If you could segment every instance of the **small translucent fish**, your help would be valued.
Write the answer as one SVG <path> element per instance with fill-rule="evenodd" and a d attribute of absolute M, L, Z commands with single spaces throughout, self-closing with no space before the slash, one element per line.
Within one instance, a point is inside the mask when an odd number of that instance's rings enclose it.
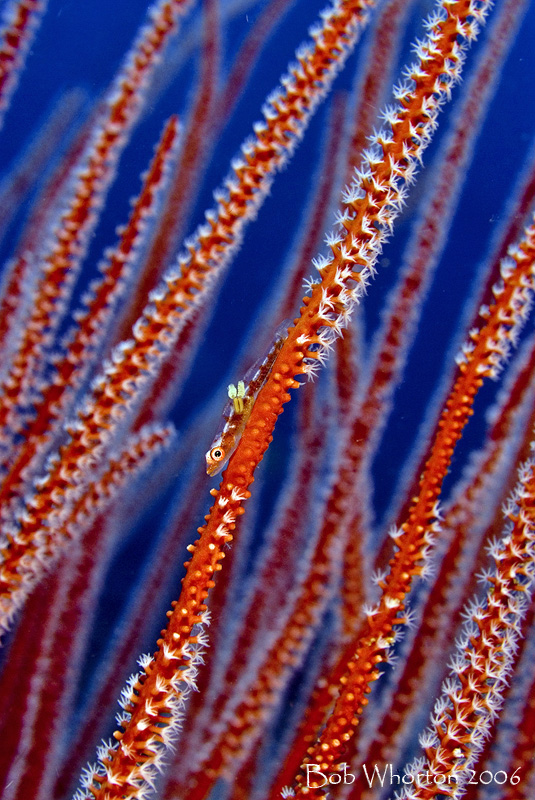
<path fill-rule="evenodd" d="M 223 411 L 222 422 L 206 455 L 207 475 L 216 476 L 224 467 L 235 450 L 240 440 L 258 395 L 268 378 L 276 358 L 282 346 L 288 335 L 288 330 L 293 324 L 290 320 L 285 320 L 276 331 L 273 341 L 266 355 L 255 363 L 243 378 L 236 385 L 232 384 L 228 386 L 228 395 L 229 399 Z"/>

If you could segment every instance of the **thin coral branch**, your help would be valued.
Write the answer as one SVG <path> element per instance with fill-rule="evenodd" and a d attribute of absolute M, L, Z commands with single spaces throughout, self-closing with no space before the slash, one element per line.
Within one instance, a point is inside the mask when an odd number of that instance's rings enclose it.
<path fill-rule="evenodd" d="M 202 170 L 211 141 L 211 131 L 218 87 L 219 62 L 220 58 L 218 6 L 212 1 L 204 0 L 204 38 L 200 61 L 199 90 L 184 133 L 180 156 L 173 171 L 173 178 L 164 205 L 158 219 L 158 224 L 143 265 L 143 270 L 136 282 L 135 291 L 116 337 L 116 341 L 128 338 L 133 325 L 143 310 L 149 292 L 157 285 L 165 268 L 174 255 L 193 194 L 192 186 Z"/>
<path fill-rule="evenodd" d="M 38 130 L 29 140 L 21 153 L 16 159 L 6 175 L 0 182 L 0 239 L 4 236 L 17 212 L 34 187 L 35 176 L 44 172 L 47 167 L 57 159 L 57 153 L 64 151 L 64 140 L 73 126 L 73 122 L 82 113 L 83 105 L 88 99 L 81 89 L 72 89 L 62 94 L 52 105 Z"/>
<path fill-rule="evenodd" d="M 466 610 L 466 624 L 452 663 L 451 677 L 444 683 L 443 692 L 436 705 L 429 730 L 421 739 L 432 779 L 426 783 L 415 778 L 414 785 L 404 795 L 412 800 L 435 797 L 438 783 L 442 794 L 456 798 L 460 797 L 470 774 L 469 769 L 482 748 L 492 721 L 500 708 L 516 650 L 521 621 L 527 611 L 530 588 L 534 579 L 534 533 L 533 501 L 535 496 L 534 465 L 530 461 L 521 467 L 517 488 L 506 509 L 507 524 L 503 538 L 490 547 L 495 566 L 488 576 L 489 589 L 483 600 L 475 600 Z M 421 762 L 415 762 L 409 773 L 421 772 Z"/>
<path fill-rule="evenodd" d="M 58 709 L 72 689 L 67 668 L 72 671 L 75 667 L 79 640 L 91 620 L 80 606 L 80 598 L 87 605 L 87 593 L 91 593 L 100 559 L 108 548 L 109 532 L 103 519 L 130 482 L 134 482 L 174 439 L 169 428 L 151 428 L 131 437 L 125 448 L 110 464 L 103 476 L 91 486 L 91 491 L 72 513 L 73 523 L 90 530 L 100 520 L 98 527 L 93 532 L 83 554 L 78 553 L 69 562 L 61 577 L 53 583 L 52 601 L 53 611 L 41 627 L 39 655 L 35 661 L 32 677 L 33 702 L 30 707 L 21 709 L 21 727 L 11 769 L 8 773 L 3 794 L 6 800 L 15 800 L 26 797 L 46 797 L 56 771 L 53 767 L 56 748 L 61 744 Z M 77 627 L 77 636 L 62 642 L 61 635 L 65 628 L 65 616 Z M 19 720 L 14 710 L 6 718 L 10 739 Z M 44 728 L 51 733 L 43 738 L 40 733 Z M 83 619 L 76 620 L 77 612 Z M 31 751 L 32 757 L 28 761 L 27 756 Z M 83 568 L 83 577 L 78 573 Z"/>
<path fill-rule="evenodd" d="M 151 77 L 169 37 L 175 32 L 179 19 L 189 8 L 192 0 L 163 0 L 153 9 L 151 22 L 142 31 L 109 93 L 76 176 L 66 204 L 57 223 L 48 252 L 42 255 L 43 273 L 34 295 L 34 300 L 19 348 L 4 384 L 4 390 L 0 403 L 0 427 L 12 431 L 12 412 L 42 369 L 43 356 L 50 344 L 52 334 L 60 323 L 67 300 L 71 291 L 104 197 L 114 175 L 118 159 L 128 140 L 128 135 L 143 107 Z"/>
<path fill-rule="evenodd" d="M 43 249 L 43 241 L 47 241 L 51 221 L 65 192 L 66 185 L 88 142 L 90 125 L 86 123 L 75 136 L 62 160 L 53 168 L 51 176 L 39 193 L 33 209 L 26 224 L 14 256 L 5 266 L 0 293 L 0 372 L 2 381 L 5 379 L 23 335 L 22 323 L 29 315 L 28 307 L 32 292 L 39 279 L 39 256 Z"/>
<path fill-rule="evenodd" d="M 26 425 L 25 438 L 12 455 L 7 473 L 0 489 L 0 498 L 4 519 L 9 519 L 9 501 L 20 496 L 21 485 L 31 483 L 43 466 L 44 455 L 59 421 L 69 407 L 91 369 L 95 357 L 101 354 L 102 344 L 108 333 L 119 303 L 126 290 L 127 280 L 146 233 L 149 219 L 153 215 L 158 193 L 165 178 L 177 139 L 177 119 L 173 117 L 167 123 L 144 181 L 140 195 L 136 199 L 129 219 L 116 246 L 108 252 L 100 268 L 103 277 L 94 283 L 85 299 L 84 306 L 76 315 L 77 324 L 65 343 L 65 354 L 55 361 L 53 379 L 41 389 L 41 400 L 35 407 L 33 420 Z"/>
<path fill-rule="evenodd" d="M 0 126 L 12 94 L 17 84 L 18 76 L 31 45 L 36 31 L 47 4 L 45 0 L 11 0 L 4 12 L 3 26 L 0 32 Z"/>

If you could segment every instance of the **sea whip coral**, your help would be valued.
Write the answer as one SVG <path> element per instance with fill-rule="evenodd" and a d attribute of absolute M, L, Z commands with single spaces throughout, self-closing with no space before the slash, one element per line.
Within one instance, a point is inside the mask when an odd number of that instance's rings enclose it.
<path fill-rule="evenodd" d="M 290 793 L 323 795 L 325 788 L 304 783 L 311 764 L 336 777 L 357 751 L 356 726 L 381 662 L 390 661 L 399 636 L 392 631 L 418 619 L 404 601 L 416 575 L 429 575 L 429 551 L 440 530 L 439 492 L 476 392 L 485 377 L 497 378 L 518 339 L 531 302 L 533 233 L 529 227 L 501 268 L 501 281 L 483 297 L 485 305 L 459 360 L 459 373 L 427 456 L 391 537 L 396 552 L 385 567 L 386 544 L 374 554 L 363 529 L 357 547 L 350 531 L 370 525 L 370 506 L 355 517 L 354 504 L 364 502 L 372 456 L 359 454 L 358 433 L 367 424 L 373 442 L 385 421 L 364 416 L 363 385 L 376 398 L 384 373 L 354 369 L 350 348 L 336 345 L 374 274 L 381 251 L 400 213 L 465 59 L 465 45 L 474 38 L 487 12 L 486 3 L 445 2 L 427 22 L 427 32 L 382 118 L 386 126 L 372 134 L 360 167 L 342 196 L 336 230 L 328 236 L 329 255 L 315 259 L 317 272 L 260 393 L 198 539 L 192 545 L 182 588 L 153 656 L 141 657 L 141 670 L 126 686 L 115 744 L 101 747 L 101 765 L 87 769 L 82 796 L 148 797 L 178 736 L 182 736 L 163 796 L 204 797 L 219 776 L 231 778 L 238 796 L 267 790 L 247 785 L 261 740 L 293 672 L 316 647 L 323 618 L 337 616 L 335 599 L 342 579 L 343 633 L 335 625 L 302 728 L 296 731 L 282 774 L 273 776 L 274 795 L 304 767 Z M 32 216 L 34 251 L 26 245 L 11 263 L 5 282 L 4 394 L 0 411 L 4 460 L 3 628 L 8 628 L 33 589 L 72 539 L 86 538 L 67 558 L 84 558 L 92 580 L 76 596 L 74 560 L 54 589 L 54 610 L 40 648 L 21 625 L 4 677 L 7 688 L 19 664 L 29 664 L 28 705 L 6 736 L 6 797 L 60 795 L 68 761 L 59 742 L 44 744 L 38 734 L 50 723 L 58 732 L 60 716 L 73 701 L 65 684 L 53 700 L 47 696 L 47 669 L 59 670 L 54 642 L 66 640 L 68 594 L 80 612 L 80 632 L 67 647 L 73 669 L 79 669 L 90 609 L 104 567 L 90 554 L 92 541 L 105 561 L 112 545 L 109 511 L 118 512 L 125 493 L 151 461 L 169 476 L 174 456 L 162 454 L 162 446 L 173 442 L 171 428 L 160 425 L 152 402 L 174 357 L 182 367 L 191 359 L 217 289 L 278 171 L 285 165 L 356 40 L 373 4 L 340 0 L 327 9 L 265 106 L 263 122 L 255 125 L 205 220 L 155 287 L 129 338 L 109 350 L 121 298 L 132 298 L 133 275 L 165 213 L 177 157 L 178 125 L 174 116 L 167 123 L 128 222 L 101 267 L 102 274 L 73 317 L 79 329 L 61 341 L 74 282 L 122 147 L 147 98 L 149 77 L 178 19 L 192 3 L 159 3 L 132 48 L 121 73 L 77 138 L 42 192 L 48 213 Z M 294 541 L 301 555 L 287 559 L 293 585 L 284 592 L 275 628 L 254 625 L 242 634 L 236 658 L 244 666 L 236 687 L 216 688 L 232 655 L 221 629 L 225 595 L 231 608 L 241 565 L 223 562 L 243 513 L 255 470 L 267 451 L 277 418 L 304 374 L 314 378 L 336 346 L 339 403 L 351 417 L 340 416 L 339 436 L 329 436 L 336 408 L 322 417 L 323 437 L 311 436 L 324 395 L 322 388 L 303 414 L 303 437 L 296 453 L 295 474 L 307 474 L 304 443 L 308 441 L 331 488 L 323 506 L 319 492 L 299 494 L 312 535 Z M 520 617 L 526 605 L 515 600 L 502 612 L 493 599 L 469 606 L 470 640 L 452 662 L 462 688 L 448 682 L 423 746 L 433 774 L 460 775 L 482 755 L 483 705 L 494 715 L 500 703 L 477 698 L 488 691 L 467 673 L 464 657 L 478 670 L 476 627 L 495 610 L 517 634 L 525 632 Z M 515 541 L 507 560 L 508 577 L 501 578 L 502 545 L 492 548 L 499 565 L 487 578 L 503 594 L 526 593 L 531 576 L 531 545 Z M 203 46 L 213 54 L 219 48 L 219 27 L 234 10 L 206 2 Z M 530 502 L 531 467 L 526 465 L 508 513 L 513 527 L 529 526 L 521 501 Z M 377 351 L 401 359 L 392 330 L 412 309 L 393 312 Z M 372 591 L 358 574 L 360 564 L 376 561 L 380 599 L 358 606 Z M 344 173 L 359 155 L 342 156 L 343 135 L 329 151 L 329 171 Z M 214 606 L 212 665 L 199 672 L 207 642 L 208 603 Z M 273 3 L 257 24 L 264 33 L 292 4 Z M 150 586 L 161 584 L 165 546 L 147 569 Z M 518 193 L 517 216 L 524 215 L 531 197 L 529 175 Z M 499 61 L 511 39 L 488 39 L 486 50 Z M 274 586 L 289 586 L 273 547 Z M 189 466 L 191 443 L 184 431 L 177 461 Z M 504 675 L 515 669 L 516 641 L 510 641 Z M 204 119 L 205 149 L 215 145 L 214 126 Z M 271 573 L 259 571 L 259 589 L 269 597 Z M 497 449 L 514 461 L 512 439 L 520 432 Z M 407 796 L 427 796 L 432 789 L 415 785 Z M 310 692 L 315 676 L 313 667 L 301 689 Z M 502 682 L 490 659 L 488 681 Z M 219 699 L 211 728 L 209 697 Z M 177 503 L 176 522 L 186 518 L 185 505 Z M 198 699 L 189 692 L 199 680 L 203 690 Z M 186 30 L 191 42 L 199 35 L 192 23 Z M 352 327 L 347 341 L 365 339 Z M 193 720 L 181 734 L 184 712 Z M 199 162 L 188 173 L 192 189 Z M 417 760 L 408 777 L 427 765 Z M 512 3 L 510 15 L 521 13 L 521 4 Z M 252 69 L 255 48 L 246 49 Z M 473 703 L 472 717 L 460 706 Z M 490 620 L 491 636 L 502 636 Z M 149 503 L 157 487 L 146 488 Z M 361 387 L 350 385 L 359 372 Z"/>

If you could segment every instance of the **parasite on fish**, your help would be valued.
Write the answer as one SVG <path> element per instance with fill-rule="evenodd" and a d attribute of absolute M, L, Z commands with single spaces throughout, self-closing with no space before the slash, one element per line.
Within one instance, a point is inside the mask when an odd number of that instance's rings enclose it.
<path fill-rule="evenodd" d="M 238 445 L 259 393 L 268 378 L 276 358 L 282 346 L 288 335 L 288 330 L 292 325 L 292 321 L 286 320 L 279 327 L 276 332 L 271 345 L 265 356 L 258 360 L 237 385 L 229 384 L 228 393 L 229 400 L 224 409 L 220 426 L 206 455 L 207 475 L 214 476 L 221 472 Z"/>

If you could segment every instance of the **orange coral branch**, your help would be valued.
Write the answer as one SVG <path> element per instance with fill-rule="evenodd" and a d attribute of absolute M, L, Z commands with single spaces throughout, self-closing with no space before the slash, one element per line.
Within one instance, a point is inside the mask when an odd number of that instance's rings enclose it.
<path fill-rule="evenodd" d="M 467 623 L 452 666 L 451 678 L 444 683 L 442 696 L 436 704 L 431 727 L 421 739 L 433 779 L 425 783 L 416 779 L 408 795 L 413 800 L 429 800 L 436 796 L 439 775 L 449 779 L 441 781 L 440 792 L 451 797 L 458 794 L 457 785 L 462 787 L 470 775 L 469 769 L 483 745 L 495 713 L 499 708 L 512 666 L 521 622 L 527 610 L 527 593 L 534 578 L 533 557 L 535 516 L 533 511 L 535 496 L 534 463 L 528 462 L 520 468 L 519 482 L 505 513 L 508 522 L 502 540 L 492 545 L 491 551 L 495 564 L 487 579 L 490 585 L 486 597 L 481 601 L 475 600 L 466 610 Z"/>
<path fill-rule="evenodd" d="M 31 45 L 35 31 L 46 6 L 46 0 L 19 0 L 11 3 L 7 11 L 5 24 L 0 33 L 0 116 L 1 121 L 17 82 L 17 74 Z"/>
<path fill-rule="evenodd" d="M 530 782 L 533 783 L 535 756 L 535 680 L 533 680 L 527 691 L 527 701 L 522 716 L 517 725 L 517 741 L 510 760 L 507 774 L 515 777 L 514 782 L 510 779 L 502 794 L 502 800 L 527 800 L 531 796 L 530 789 Z"/>
<path fill-rule="evenodd" d="M 77 273 L 89 233 L 95 222 L 98 208 L 113 176 L 116 163 L 127 139 L 126 135 L 140 111 L 149 81 L 158 59 L 170 36 L 176 30 L 178 18 L 185 13 L 193 0 L 164 0 L 154 9 L 151 24 L 145 27 L 128 58 L 124 70 L 120 72 L 94 130 L 82 167 L 77 175 L 71 195 L 55 230 L 54 240 L 48 253 L 43 256 L 43 277 L 36 289 L 30 317 L 25 326 L 25 333 L 4 385 L 4 391 L 0 404 L 0 429 L 9 425 L 13 408 L 39 373 L 38 367 L 47 343 L 61 316 L 62 310 Z"/>
<path fill-rule="evenodd" d="M 187 129 L 183 136 L 182 150 L 175 168 L 172 182 L 162 210 L 159 216 L 156 232 L 151 243 L 126 314 L 115 339 L 119 341 L 129 336 L 132 326 L 142 312 L 148 295 L 161 278 L 162 273 L 176 251 L 178 236 L 182 229 L 192 193 L 191 187 L 199 173 L 210 137 L 214 105 L 218 87 L 219 57 L 219 24 L 217 4 L 204 0 L 204 41 L 201 56 L 201 73 L 199 77 L 199 90 Z"/>
<path fill-rule="evenodd" d="M 63 700 L 63 695 L 71 689 L 68 669 L 73 669 L 77 637 L 70 636 L 66 642 L 61 641 L 63 617 L 70 617 L 69 624 L 83 629 L 88 619 L 76 620 L 76 615 L 88 610 L 79 608 L 80 594 L 88 593 L 88 586 L 94 578 L 95 568 L 99 554 L 106 550 L 109 533 L 104 517 L 131 481 L 146 473 L 148 467 L 173 440 L 171 428 L 153 427 L 142 431 L 127 441 L 121 453 L 111 460 L 105 473 L 92 483 L 91 488 L 73 509 L 66 525 L 70 530 L 77 527 L 90 532 L 90 541 L 85 549 L 85 558 L 80 566 L 76 557 L 63 571 L 63 580 L 52 580 L 52 594 L 38 594 L 40 604 L 44 600 L 52 605 L 52 612 L 47 620 L 41 609 L 32 609 L 39 622 L 39 653 L 32 665 L 32 704 L 28 709 L 24 703 L 14 704 L 5 715 L 3 736 L 6 746 L 16 740 L 17 750 L 11 759 L 11 768 L 7 773 L 3 796 L 5 800 L 30 797 L 44 797 L 44 783 L 49 785 L 55 778 L 55 771 L 49 768 L 50 757 L 59 743 L 61 732 L 58 728 L 58 706 Z M 48 737 L 42 737 L 42 730 L 49 730 Z M 27 660 L 24 669 L 28 673 L 30 664 Z M 27 753 L 32 752 L 32 758 L 26 762 Z M 83 578 L 77 571 L 83 571 Z"/>
<path fill-rule="evenodd" d="M 308 506 L 314 491 L 314 468 L 325 444 L 325 429 L 316 427 L 312 404 L 314 395 L 308 392 L 302 405 L 303 418 L 301 435 L 297 444 L 297 455 L 294 466 L 295 476 L 292 490 L 286 498 L 276 524 L 263 551 L 260 567 L 251 594 L 245 601 L 247 606 L 241 626 L 241 632 L 232 646 L 232 659 L 218 683 L 222 688 L 201 698 L 202 686 L 206 684 L 206 666 L 200 677 L 199 694 L 192 698 L 189 710 L 189 720 L 195 719 L 196 707 L 202 703 L 202 728 L 199 732 L 199 718 L 195 720 L 197 731 L 197 738 L 183 744 L 176 766 L 176 779 L 171 780 L 165 797 L 183 793 L 182 788 L 197 782 L 194 793 L 197 797 L 206 792 L 231 761 L 235 767 L 235 753 L 250 749 L 255 734 L 260 727 L 260 707 L 268 705 L 262 691 L 267 683 L 275 684 L 284 663 L 279 646 L 272 648 L 276 657 L 270 659 L 271 651 L 257 668 L 250 668 L 250 661 L 260 640 L 264 638 L 266 621 L 273 625 L 272 598 L 274 594 L 282 598 L 291 595 L 296 573 L 302 572 L 304 525 L 299 511 Z M 238 709 L 231 713 L 233 734 L 231 746 L 228 740 L 228 707 Z M 256 731 L 251 731 L 251 725 L 239 720 L 240 712 L 245 706 L 249 723 L 254 719 Z M 219 609 L 212 592 L 210 599 L 210 608 L 215 619 Z M 251 676 L 248 684 L 240 677 L 246 669 Z M 287 552 L 285 546 L 288 541 L 292 541 L 292 552 Z M 221 584 L 221 578 L 213 590 L 216 594 Z M 190 765 L 185 775 L 183 763 Z M 282 638 L 288 638 L 286 626 Z M 213 645 L 212 631 L 209 639 Z M 266 671 L 271 677 L 266 679 Z"/>
<path fill-rule="evenodd" d="M 509 251 L 515 262 L 503 262 L 502 273 L 508 282 L 494 288 L 496 299 L 492 307 L 481 311 L 488 322 L 470 334 L 474 344 L 465 347 L 460 363 L 460 372 L 439 423 L 437 435 L 420 484 L 420 493 L 414 501 L 407 521 L 393 537 L 398 548 L 390 564 L 390 571 L 381 585 L 383 590 L 379 603 L 368 611 L 368 624 L 366 632 L 355 644 L 354 657 L 347 665 L 347 671 L 342 680 L 343 689 L 327 725 L 316 745 L 310 749 L 306 764 L 323 773 L 331 769 L 340 761 L 342 743 L 350 740 L 369 691 L 369 684 L 379 677 L 378 664 L 387 660 L 387 650 L 395 640 L 394 628 L 405 623 L 404 602 L 415 575 L 422 575 L 437 517 L 436 505 L 454 448 L 470 415 L 474 398 L 485 377 L 495 375 L 517 334 L 517 330 L 530 304 L 530 292 L 533 288 L 533 269 L 535 257 L 535 225 L 528 228 L 520 246 Z M 316 792 L 314 781 L 308 786 L 301 785 L 301 792 L 313 796 Z"/>
<path fill-rule="evenodd" d="M 119 242 L 108 254 L 101 268 L 104 276 L 94 285 L 91 295 L 86 299 L 85 308 L 77 314 L 77 325 L 67 343 L 65 355 L 56 361 L 54 379 L 41 390 L 41 400 L 36 407 L 34 419 L 26 426 L 25 437 L 17 452 L 12 454 L 8 471 L 0 488 L 0 501 L 6 514 L 6 505 L 20 490 L 22 472 L 33 463 L 31 474 L 35 477 L 37 467 L 42 466 L 43 454 L 53 429 L 65 408 L 68 399 L 73 397 L 91 366 L 91 357 L 101 341 L 109 325 L 110 318 L 124 289 L 126 276 L 138 249 L 147 223 L 147 218 L 153 211 L 156 195 L 164 178 L 166 167 L 177 140 L 177 119 L 173 116 L 166 125 L 138 197 L 126 226 L 122 229 Z"/>
<path fill-rule="evenodd" d="M 3 278 L 0 299 L 0 367 L 3 374 L 10 365 L 10 358 L 23 333 L 20 329 L 20 323 L 28 313 L 25 307 L 28 299 L 25 295 L 29 286 L 33 286 L 38 278 L 37 273 L 36 254 L 40 249 L 40 244 L 47 235 L 47 228 L 50 224 L 51 217 L 58 204 L 72 170 L 78 161 L 88 141 L 89 131 L 86 123 L 70 145 L 64 158 L 56 168 L 41 193 L 27 223 L 13 260 L 6 266 Z"/>

